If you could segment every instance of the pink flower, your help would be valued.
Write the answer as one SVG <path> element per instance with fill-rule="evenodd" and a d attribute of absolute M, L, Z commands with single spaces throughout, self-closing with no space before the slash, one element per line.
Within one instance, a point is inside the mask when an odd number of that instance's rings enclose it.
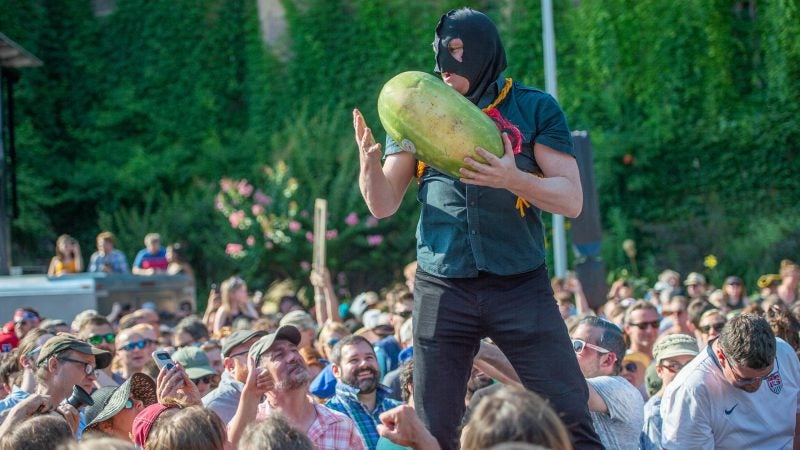
<path fill-rule="evenodd" d="M 302 227 L 301 223 L 297 221 L 291 220 L 288 224 L 288 229 L 292 232 L 296 232 L 300 231 Z"/>
<path fill-rule="evenodd" d="M 368 235 L 367 238 L 367 242 L 369 246 L 376 246 L 380 245 L 383 241 L 384 239 L 382 235 Z"/>
<path fill-rule="evenodd" d="M 311 267 L 310 263 L 307 261 L 301 261 L 300 264 L 301 269 L 304 271 L 309 271 Z"/>
<path fill-rule="evenodd" d="M 273 201 L 271 197 L 264 194 L 261 190 L 257 190 L 253 196 L 254 201 L 259 204 L 265 206 L 269 206 L 272 202 Z"/>
<path fill-rule="evenodd" d="M 218 196 L 216 197 L 215 198 L 215 208 L 219 211 L 223 211 L 224 207 L 224 205 L 220 197 Z"/>
<path fill-rule="evenodd" d="M 337 238 L 338 236 L 338 231 L 335 229 L 330 229 L 332 230 L 327 230 L 325 234 L 327 240 L 332 240 Z"/>
<path fill-rule="evenodd" d="M 254 189 L 252 185 L 248 183 L 246 179 L 242 179 L 237 185 L 237 189 L 240 195 L 245 196 L 243 197 L 248 197 L 252 194 Z"/>
<path fill-rule="evenodd" d="M 366 225 L 368 228 L 372 228 L 378 225 L 378 220 L 375 216 L 369 215 L 366 220 Z"/>
<path fill-rule="evenodd" d="M 243 252 L 243 247 L 241 244 L 233 243 L 228 243 L 225 250 L 226 254 L 230 255 L 231 256 L 238 256 L 242 254 Z"/>
<path fill-rule="evenodd" d="M 268 240 L 265 244 L 265 248 L 269 250 L 271 250 L 275 247 L 274 246 L 273 242 L 269 241 Z"/>
<path fill-rule="evenodd" d="M 251 235 L 247 237 L 246 242 L 248 246 L 252 247 L 255 243 L 255 237 L 252 235 Z"/>
<path fill-rule="evenodd" d="M 265 210 L 264 211 L 264 207 L 259 204 L 254 204 L 251 208 L 253 215 L 257 216 L 263 214 Z"/>
<path fill-rule="evenodd" d="M 243 210 L 238 210 L 234 212 L 229 216 L 229 221 L 232 227 L 238 229 L 245 217 L 245 214 Z"/>
<path fill-rule="evenodd" d="M 233 187 L 233 183 L 234 184 L 232 180 L 228 178 L 222 178 L 219 183 L 220 185 L 220 189 L 225 193 L 229 192 Z"/>
<path fill-rule="evenodd" d="M 307 231 L 309 232 L 306 232 L 305 236 L 308 242 L 314 242 L 314 236 L 312 232 L 311 231 Z"/>
<path fill-rule="evenodd" d="M 359 219 L 355 212 L 350 212 L 346 217 L 344 221 L 347 225 L 352 227 L 353 226 L 357 225 L 359 223 Z"/>

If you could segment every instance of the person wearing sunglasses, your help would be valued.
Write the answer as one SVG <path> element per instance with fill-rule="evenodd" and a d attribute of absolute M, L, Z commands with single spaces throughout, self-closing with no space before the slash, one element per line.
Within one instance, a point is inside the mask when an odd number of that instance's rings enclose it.
<path fill-rule="evenodd" d="M 132 377 L 117 387 L 103 387 L 91 394 L 94 404 L 86 408 L 85 417 L 87 424 L 84 433 L 103 433 L 124 440 L 133 442 L 132 433 L 133 422 L 139 412 L 148 406 L 157 403 L 156 383 L 148 375 L 141 373 L 135 373 Z"/>
<path fill-rule="evenodd" d="M 647 356 L 640 352 L 627 350 L 622 363 L 620 375 L 624 378 L 639 390 L 645 402 L 648 398 L 645 384 L 645 377 L 646 371 L 651 362 Z"/>
<path fill-rule="evenodd" d="M 727 321 L 724 314 L 718 309 L 712 309 L 704 312 L 698 323 L 697 334 L 699 345 L 702 347 L 708 344 L 708 342 L 719 336 Z"/>
<path fill-rule="evenodd" d="M 699 353 L 697 342 L 692 336 L 681 334 L 665 335 L 658 339 L 653 349 L 656 373 L 662 384 L 660 390 L 645 403 L 645 423 L 641 438 L 640 446 L 641 450 L 660 450 L 662 419 L 660 408 L 663 393 L 667 386 L 672 383 L 678 373 L 685 366 Z"/>
<path fill-rule="evenodd" d="M 636 450 L 637 448 L 644 421 L 643 412 L 644 400 L 639 391 L 623 377 L 619 376 L 622 369 L 622 363 L 626 351 L 624 337 L 619 327 L 604 319 L 594 316 L 589 316 L 579 321 L 571 336 L 573 347 L 581 370 L 587 382 L 589 389 L 588 405 L 594 426 L 605 448 Z"/>
<path fill-rule="evenodd" d="M 219 376 L 211 365 L 207 354 L 199 347 L 190 346 L 179 349 L 172 354 L 172 360 L 181 365 L 186 373 L 197 388 L 201 397 L 203 397 L 217 387 L 219 383 Z"/>
<path fill-rule="evenodd" d="M 247 356 L 250 347 L 262 337 L 266 335 L 267 331 L 237 330 L 222 340 L 222 353 L 224 369 L 218 387 L 202 398 L 203 405 L 217 414 L 227 424 L 233 417 L 239 404 L 241 392 L 248 375 Z"/>
<path fill-rule="evenodd" d="M 78 337 L 88 342 L 94 347 L 107 351 L 112 355 L 112 360 L 116 355 L 116 336 L 110 323 L 104 316 L 94 316 L 83 322 L 78 332 Z M 117 387 L 126 380 L 120 374 L 113 371 L 110 365 L 109 366 L 97 372 L 97 379 L 96 383 L 98 388 L 106 386 Z"/>
<path fill-rule="evenodd" d="M 659 334 L 660 322 L 660 317 L 655 305 L 647 301 L 642 300 L 638 300 L 626 309 L 624 321 L 624 329 L 626 334 L 630 340 L 630 350 L 642 353 L 650 359 L 652 356 L 652 348 Z"/>
<path fill-rule="evenodd" d="M 714 339 L 690 362 L 686 365 L 664 391 L 660 409 L 663 419 L 660 448 L 773 449 L 792 448 L 800 438 L 797 424 L 800 419 L 798 404 L 800 400 L 800 362 L 791 346 L 784 341 L 776 338 L 768 322 L 762 317 L 752 314 L 741 314 L 729 320 L 718 337 Z"/>
<path fill-rule="evenodd" d="M 132 328 L 128 328 L 119 332 L 116 338 L 116 343 L 117 357 L 120 363 L 120 375 L 126 379 L 131 377 L 133 373 L 144 371 L 145 364 L 150 360 L 152 351 L 155 350 L 155 340 L 138 330 Z"/>

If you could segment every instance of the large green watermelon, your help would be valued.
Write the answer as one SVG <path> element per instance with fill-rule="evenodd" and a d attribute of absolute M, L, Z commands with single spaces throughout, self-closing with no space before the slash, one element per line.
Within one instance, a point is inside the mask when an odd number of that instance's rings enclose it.
<path fill-rule="evenodd" d="M 475 147 L 481 147 L 501 158 L 504 152 L 501 135 L 496 125 L 485 113 L 463 96 L 438 78 L 424 72 L 410 71 L 399 74 L 387 82 L 381 90 L 378 100 L 378 111 L 381 122 L 387 134 L 405 150 L 414 153 L 418 159 L 446 174 L 459 178 L 459 168 L 465 167 L 464 158 L 469 156 L 480 162 L 486 161 L 475 153 Z"/>

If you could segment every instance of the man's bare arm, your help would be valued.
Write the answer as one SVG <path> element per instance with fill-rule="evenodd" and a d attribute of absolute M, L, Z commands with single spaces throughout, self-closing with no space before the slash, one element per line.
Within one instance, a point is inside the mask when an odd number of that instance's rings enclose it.
<path fill-rule="evenodd" d="M 353 112 L 353 121 L 356 141 L 358 145 L 360 167 L 359 178 L 359 187 L 367 205 L 370 211 L 375 217 L 382 218 L 390 216 L 396 212 L 400 205 L 410 182 L 414 175 L 415 167 L 415 158 L 410 154 L 402 152 L 388 156 L 385 163 L 381 166 L 381 145 L 375 142 L 371 130 L 367 126 L 361 113 L 356 108 Z"/>
<path fill-rule="evenodd" d="M 487 163 L 483 164 L 471 158 L 465 158 L 466 168 L 461 169 L 462 183 L 506 189 L 537 206 L 539 209 L 573 218 L 578 216 L 582 209 L 583 195 L 577 163 L 574 157 L 538 143 L 534 145 L 534 155 L 537 163 L 541 169 L 543 176 L 539 177 L 522 171 L 517 167 L 509 137 L 504 132 L 503 136 L 504 148 L 504 155 L 500 158 L 481 148 L 476 148 L 476 153 L 486 159 Z"/>

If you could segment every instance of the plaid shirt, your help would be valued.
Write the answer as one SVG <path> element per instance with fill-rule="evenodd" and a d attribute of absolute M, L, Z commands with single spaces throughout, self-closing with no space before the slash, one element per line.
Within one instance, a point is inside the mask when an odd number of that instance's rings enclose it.
<path fill-rule="evenodd" d="M 306 433 L 308 437 L 318 450 L 365 450 L 364 443 L 352 420 L 345 415 L 327 408 L 309 398 L 309 402 L 313 404 L 318 416 Z M 266 400 L 265 401 L 259 405 L 256 420 L 264 420 L 272 412 Z"/>
<path fill-rule="evenodd" d="M 354 421 L 369 450 L 375 450 L 380 437 L 376 427 L 380 422 L 379 418 L 380 414 L 401 404 L 400 402 L 389 397 L 391 390 L 382 385 L 378 385 L 376 392 L 376 408 L 370 412 L 364 404 L 359 401 L 358 397 L 359 389 L 339 381 L 336 385 L 336 394 L 324 406 L 347 415 Z"/>

